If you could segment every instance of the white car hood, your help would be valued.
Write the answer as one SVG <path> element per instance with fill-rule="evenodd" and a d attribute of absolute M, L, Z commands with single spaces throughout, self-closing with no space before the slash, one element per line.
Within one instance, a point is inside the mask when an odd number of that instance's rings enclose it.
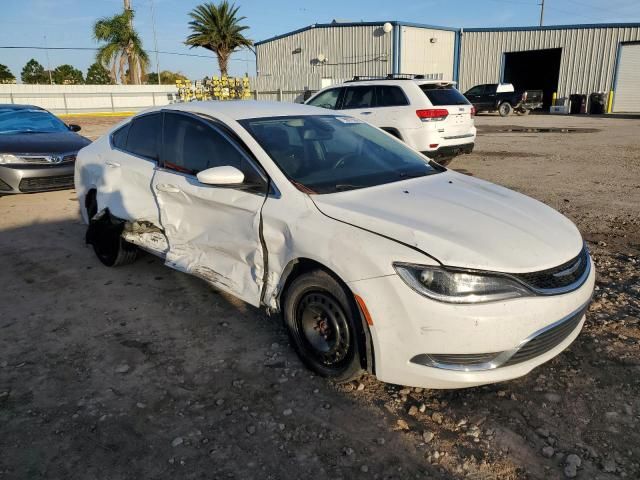
<path fill-rule="evenodd" d="M 534 272 L 558 266 L 578 255 L 583 244 L 580 233 L 571 221 L 553 209 L 531 198 L 491 183 L 453 172 L 447 172 L 368 188 L 323 195 L 310 195 L 314 202 L 322 213 L 337 220 L 383 235 L 417 248 L 438 260 L 444 265 L 512 273 Z"/>

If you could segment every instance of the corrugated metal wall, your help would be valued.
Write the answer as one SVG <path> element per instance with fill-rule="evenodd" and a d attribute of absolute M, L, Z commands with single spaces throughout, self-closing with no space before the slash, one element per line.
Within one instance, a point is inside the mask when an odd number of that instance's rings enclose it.
<path fill-rule="evenodd" d="M 460 73 L 459 81 L 462 92 L 477 84 L 498 82 L 500 78 L 503 53 L 508 52 L 555 48 L 563 48 L 558 86 L 558 97 L 564 97 L 574 93 L 588 94 L 597 91 L 608 91 L 612 86 L 618 46 L 619 42 L 640 40 L 640 27 L 608 27 L 606 28 L 582 28 L 494 31 L 464 31 L 462 35 Z"/>
<path fill-rule="evenodd" d="M 455 42 L 456 32 L 441 30 L 402 26 L 400 56 L 401 60 L 400 73 L 430 74 L 442 74 L 442 80 L 453 80 L 453 74 Z M 433 44 L 430 39 L 436 39 Z"/>
<path fill-rule="evenodd" d="M 356 75 L 385 75 L 392 72 L 392 42 L 393 32 L 384 33 L 382 25 L 346 26 L 337 25 L 333 27 L 317 27 L 257 45 L 257 65 L 260 77 L 272 76 L 292 79 L 291 88 L 314 87 L 305 83 L 316 82 L 318 86 L 322 77 L 343 78 L 350 78 Z M 325 56 L 326 62 L 320 64 L 317 60 L 319 53 Z M 301 53 L 292 53 L 299 48 Z"/>

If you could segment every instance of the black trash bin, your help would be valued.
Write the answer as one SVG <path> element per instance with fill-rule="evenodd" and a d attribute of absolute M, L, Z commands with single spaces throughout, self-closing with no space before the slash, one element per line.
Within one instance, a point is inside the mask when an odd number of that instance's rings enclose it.
<path fill-rule="evenodd" d="M 603 93 L 595 92 L 590 94 L 589 101 L 589 114 L 605 114 L 606 99 L 606 95 Z"/>
<path fill-rule="evenodd" d="M 575 114 L 586 113 L 586 102 L 587 96 L 582 94 L 572 94 L 569 96 L 570 104 L 570 114 Z"/>

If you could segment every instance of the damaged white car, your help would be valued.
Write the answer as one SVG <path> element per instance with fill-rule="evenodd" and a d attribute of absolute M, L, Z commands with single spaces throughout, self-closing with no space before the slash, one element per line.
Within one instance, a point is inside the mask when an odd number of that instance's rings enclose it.
<path fill-rule="evenodd" d="M 434 388 L 466 387 L 517 378 L 560 353 L 579 335 L 594 286 L 594 267 L 578 230 L 568 219 L 542 203 L 502 187 L 443 168 L 386 133 L 360 120 L 305 105 L 245 101 L 178 104 L 146 111 L 116 126 L 111 132 L 80 151 L 76 163 L 75 181 L 83 217 L 88 224 L 87 239 L 103 263 L 112 267 L 133 261 L 141 248 L 165 259 L 166 265 L 197 276 L 255 306 L 281 311 L 293 344 L 306 365 L 319 374 L 342 382 L 353 379 L 367 369 L 384 382 Z"/>

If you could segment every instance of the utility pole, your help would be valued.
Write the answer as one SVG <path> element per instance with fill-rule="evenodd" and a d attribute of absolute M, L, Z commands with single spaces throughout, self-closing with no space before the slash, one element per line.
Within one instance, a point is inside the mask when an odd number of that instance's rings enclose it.
<path fill-rule="evenodd" d="M 47 62 L 47 69 L 50 82 L 50 85 L 53 85 L 51 68 L 48 48 L 46 35 L 44 35 L 45 50 L 46 54 Z"/>
<path fill-rule="evenodd" d="M 137 67 L 136 63 L 134 60 L 132 51 L 129 51 L 128 57 L 129 75 L 129 83 L 134 84 L 140 83 L 138 82 Z M 124 4 L 124 8 L 125 12 L 132 13 L 131 0 L 123 0 Z M 132 15 L 129 15 L 129 26 L 130 30 L 133 30 Z M 129 50 L 132 48 L 131 41 L 129 44 Z"/>
<path fill-rule="evenodd" d="M 541 6 L 540 15 L 539 26 L 541 27 L 543 26 L 544 12 L 544 4 L 545 0 L 541 0 L 541 2 L 539 5 Z"/>
<path fill-rule="evenodd" d="M 158 85 L 161 85 L 159 58 L 157 39 L 156 31 L 155 14 L 154 0 L 150 0 L 153 32 L 156 63 L 156 68 L 158 80 Z"/>

